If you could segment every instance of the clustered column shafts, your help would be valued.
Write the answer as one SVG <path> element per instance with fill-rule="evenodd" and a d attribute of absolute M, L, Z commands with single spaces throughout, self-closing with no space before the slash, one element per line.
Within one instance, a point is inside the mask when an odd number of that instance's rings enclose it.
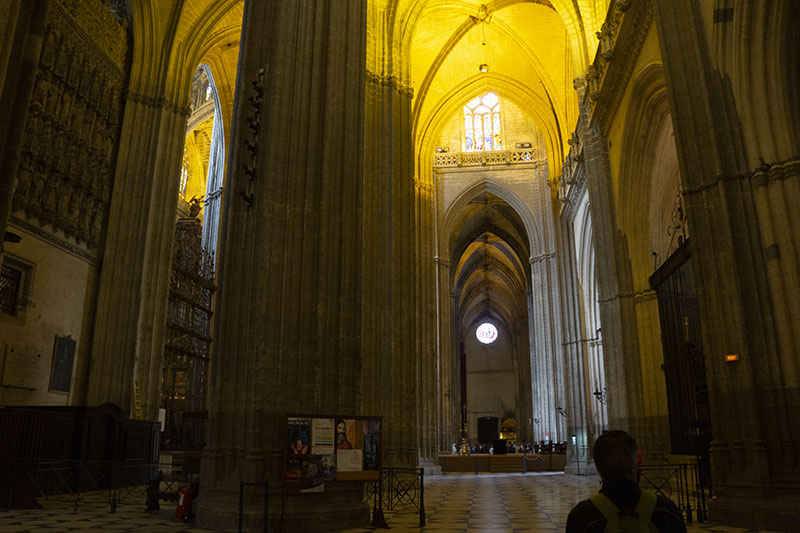
<path fill-rule="evenodd" d="M 384 464 L 392 466 L 415 466 L 417 461 L 418 434 L 421 414 L 419 392 L 417 355 L 419 338 L 422 334 L 413 320 L 416 303 L 414 285 L 414 192 L 410 125 L 411 95 L 395 78 L 371 73 L 367 77 L 366 113 L 364 205 L 362 321 L 363 339 L 362 411 L 366 414 L 381 413 L 384 417 Z"/>
<path fill-rule="evenodd" d="M 608 389 L 608 423 L 610 428 L 627 430 L 632 428 L 631 406 L 636 405 L 626 374 L 626 363 L 630 358 L 626 353 L 634 349 L 635 340 L 624 334 L 622 328 L 625 318 L 634 316 L 631 299 L 622 297 L 621 280 L 625 279 L 624 266 L 619 264 L 621 252 L 625 247 L 615 228 L 615 222 L 611 172 L 608 151 L 608 141 L 596 127 L 585 127 L 580 133 L 583 143 L 590 204 L 597 267 L 598 295 L 601 322 L 603 326 L 603 349 L 605 368 L 605 379 Z M 584 125 L 588 120 L 588 112 L 584 104 L 582 113 L 587 115 L 587 120 L 581 120 Z"/>
<path fill-rule="evenodd" d="M 365 0 L 296 1 L 277 0 L 269 2 L 254 1 L 246 3 L 234 128 L 223 215 L 215 346 L 209 413 L 209 440 L 203 464 L 205 503 L 197 510 L 201 523 L 215 527 L 231 523 L 240 480 L 279 483 L 284 446 L 281 426 L 283 413 L 359 414 L 361 406 L 363 248 L 365 81 Z M 328 488 L 311 511 L 290 499 L 287 511 L 291 527 L 312 530 L 364 520 L 366 513 L 359 490 Z M 246 142 L 257 143 L 255 155 Z M 257 86 L 263 75 L 263 90 Z"/>
<path fill-rule="evenodd" d="M 417 300 L 422 308 L 416 318 L 416 329 L 419 333 L 417 344 L 419 375 L 419 398 L 421 418 L 420 457 L 430 465 L 437 465 L 439 444 L 437 427 L 439 406 L 438 401 L 440 395 L 437 365 L 441 363 L 442 353 L 437 351 L 437 326 L 436 291 L 438 268 L 435 264 L 435 244 L 432 232 L 424 230 L 435 226 L 433 186 L 419 182 L 415 184 L 417 216 L 415 224 L 417 284 Z"/>
<path fill-rule="evenodd" d="M 713 505 L 730 513 L 738 513 L 736 501 L 727 502 L 729 487 L 748 485 L 769 487 L 771 478 L 798 480 L 797 464 L 796 425 L 798 410 L 797 345 L 788 333 L 799 329 L 789 305 L 782 295 L 792 293 L 797 267 L 796 238 L 788 228 L 797 228 L 797 221 L 782 208 L 783 203 L 797 201 L 796 171 L 787 176 L 786 189 L 768 178 L 767 164 L 754 171 L 748 170 L 747 151 L 740 127 L 741 119 L 724 77 L 711 61 L 707 37 L 696 6 L 690 1 L 654 1 L 654 6 L 672 113 L 687 216 L 692 225 L 693 258 L 703 330 L 714 439 L 711 444 L 712 471 L 720 496 Z M 740 358 L 734 366 L 725 363 L 722 355 L 735 352 Z"/>
<path fill-rule="evenodd" d="M 587 447 L 600 435 L 592 422 L 592 413 L 590 384 L 587 360 L 587 346 L 582 340 L 581 317 L 573 224 L 574 220 L 566 220 L 562 218 L 557 232 L 562 314 L 561 334 L 566 375 L 566 408 L 569 415 L 569 420 L 566 428 L 568 437 L 575 434 L 577 438 L 577 449 L 573 448 L 570 440 L 571 453 L 581 457 L 584 467 L 588 460 Z M 575 465 L 575 460 L 571 458 L 567 462 L 568 469 Z"/>
<path fill-rule="evenodd" d="M 166 321 L 168 285 L 174 234 L 175 206 L 187 109 L 166 101 L 141 81 L 133 80 L 125 109 L 103 260 L 103 274 L 100 282 L 86 402 L 93 406 L 110 400 L 121 406 L 130 406 L 131 379 L 138 381 L 142 388 L 143 412 L 146 419 L 156 419 L 160 398 L 160 376 Z M 130 268 L 134 264 L 141 264 L 141 268 Z"/>

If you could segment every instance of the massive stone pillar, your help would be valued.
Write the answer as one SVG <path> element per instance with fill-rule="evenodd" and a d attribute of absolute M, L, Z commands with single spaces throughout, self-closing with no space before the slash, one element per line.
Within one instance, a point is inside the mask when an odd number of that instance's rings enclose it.
<path fill-rule="evenodd" d="M 411 155 L 410 116 L 411 90 L 392 77 L 371 73 L 367 77 L 366 111 L 363 246 L 363 340 L 362 411 L 366 414 L 383 413 L 386 444 L 384 451 L 384 463 L 391 466 L 412 466 L 417 464 L 417 443 L 420 413 L 418 389 L 423 385 L 417 382 L 417 339 L 420 334 L 413 320 L 415 304 L 413 250 L 414 185 Z"/>
<path fill-rule="evenodd" d="M 558 235 L 558 256 L 562 315 L 560 333 L 564 356 L 566 408 L 569 416 L 567 425 L 568 447 L 566 472 L 576 474 L 586 474 L 589 467 L 590 457 L 589 450 L 597 436 L 592 422 L 590 401 L 592 401 L 586 353 L 587 345 L 584 329 L 581 325 L 581 319 L 573 221 L 566 218 L 561 218 Z M 574 443 L 571 435 L 575 436 Z"/>
<path fill-rule="evenodd" d="M 554 441 L 566 441 L 569 412 L 566 408 L 563 347 L 560 333 L 561 309 L 554 218 L 552 214 L 551 196 L 547 178 L 547 165 L 540 161 L 535 182 L 537 206 L 535 212 L 545 214 L 539 220 L 538 235 L 532 238 L 530 264 L 531 286 L 529 305 L 529 322 L 531 326 L 531 366 L 532 386 L 535 398 L 534 415 L 539 422 L 535 426 L 535 439 L 540 440 L 547 438 Z"/>
<path fill-rule="evenodd" d="M 418 333 L 417 340 L 420 426 L 421 432 L 419 441 L 420 459 L 430 473 L 439 473 L 438 452 L 441 446 L 438 440 L 438 414 L 440 409 L 439 372 L 442 356 L 437 339 L 439 333 L 436 290 L 439 276 L 438 267 L 435 262 L 436 250 L 435 238 L 431 230 L 437 226 L 434 207 L 435 201 L 435 185 L 416 181 L 416 217 L 415 221 L 416 253 L 417 301 L 418 310 L 415 328 Z"/>
<path fill-rule="evenodd" d="M 269 481 L 274 501 L 270 503 L 270 521 L 274 523 L 281 512 L 281 458 L 286 445 L 281 425 L 285 413 L 360 414 L 363 259 L 365 56 L 365 0 L 251 0 L 246 3 L 235 108 L 235 117 L 220 249 L 215 358 L 212 363 L 207 447 L 203 459 L 203 494 L 197 505 L 200 525 L 222 530 L 235 526 L 239 481 Z M 296 488 L 287 489 L 285 516 L 289 531 L 338 530 L 369 523 L 361 486 L 328 484 L 322 494 L 298 494 Z M 260 528 L 262 510 L 257 504 L 246 520 L 248 529 Z M 400 382 L 397 393 L 407 390 L 400 371 L 392 377 Z"/>
<path fill-rule="evenodd" d="M 797 131 L 771 131 L 796 109 L 785 109 L 781 99 L 745 93 L 740 101 L 735 98 L 731 83 L 742 84 L 737 69 L 745 63 L 748 79 L 752 68 L 768 67 L 745 57 L 733 67 L 715 64 L 711 39 L 725 34 L 725 24 L 734 24 L 735 45 L 750 48 L 750 39 L 741 40 L 740 28 L 746 27 L 748 7 L 715 10 L 713 26 L 704 24 L 700 7 L 690 0 L 657 0 L 654 5 L 675 133 L 687 217 L 692 228 L 692 256 L 703 327 L 703 339 L 711 407 L 713 439 L 710 450 L 715 497 L 711 502 L 712 518 L 745 526 L 794 531 L 800 507 L 797 492 L 800 481 L 797 423 L 798 416 L 797 279 L 797 209 L 792 207 L 798 199 L 798 165 L 790 160 L 752 165 L 761 156 L 797 159 L 797 144 L 785 143 Z M 758 20 L 784 22 L 792 2 L 759 3 Z M 744 119 L 753 120 L 752 112 L 773 117 L 746 145 L 741 126 Z M 762 42 L 760 35 L 776 36 L 772 42 L 796 47 L 796 39 L 781 41 L 778 23 L 771 27 L 760 27 L 752 36 L 754 49 Z M 754 75 L 780 92 L 784 80 Z M 738 354 L 736 363 L 725 362 L 724 354 Z"/>
<path fill-rule="evenodd" d="M 608 150 L 608 140 L 597 125 L 586 126 L 589 114 L 583 95 L 582 79 L 578 85 L 583 117 L 579 124 L 586 171 L 586 179 L 590 202 L 598 282 L 598 296 L 601 322 L 608 404 L 608 418 L 609 428 L 636 431 L 636 398 L 640 397 L 641 381 L 638 372 L 638 341 L 633 327 L 623 330 L 623 324 L 636 324 L 634 304 L 630 292 L 630 270 L 625 239 L 617 229 L 613 191 L 613 185 Z"/>
<path fill-rule="evenodd" d="M 127 410 L 131 405 L 131 381 L 137 381 L 141 387 L 144 418 L 156 419 L 160 398 L 161 374 L 179 172 L 182 157 L 183 135 L 188 115 L 188 79 L 185 84 L 165 82 L 165 68 L 150 70 L 156 50 L 141 45 L 135 49 L 121 132 L 103 259 L 91 356 L 86 403 L 93 406 L 110 400 Z M 150 3 L 141 3 L 133 11 L 133 26 L 145 28 L 154 8 Z M 154 45 L 160 51 L 168 37 Z"/>
<path fill-rule="evenodd" d="M 368 415 L 381 414 L 384 418 L 384 464 L 388 466 L 417 466 L 418 458 L 417 446 L 424 430 L 423 413 L 419 392 L 425 384 L 418 380 L 418 339 L 423 336 L 414 320 L 417 303 L 415 293 L 414 190 L 411 132 L 411 99 L 414 92 L 392 65 L 389 37 L 385 33 L 387 12 L 370 3 L 366 22 L 368 49 L 366 53 L 364 156 L 362 288 L 362 340 L 361 411 Z"/>

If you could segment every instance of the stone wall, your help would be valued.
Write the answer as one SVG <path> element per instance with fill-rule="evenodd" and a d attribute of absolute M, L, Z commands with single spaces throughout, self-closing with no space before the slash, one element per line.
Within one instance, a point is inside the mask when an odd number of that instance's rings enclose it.
<path fill-rule="evenodd" d="M 16 315 L 0 314 L 0 354 L 4 368 L 0 392 L 0 405 L 61 404 L 83 403 L 95 294 L 119 134 L 120 98 L 126 79 L 126 62 L 129 36 L 125 25 L 118 22 L 104 5 L 64 0 L 45 2 L 45 30 L 24 130 L 8 229 L 21 237 L 20 243 L 5 243 L 6 259 L 26 266 L 23 280 L 26 285 Z M 56 335 L 77 341 L 70 392 L 54 392 L 49 389 Z"/>

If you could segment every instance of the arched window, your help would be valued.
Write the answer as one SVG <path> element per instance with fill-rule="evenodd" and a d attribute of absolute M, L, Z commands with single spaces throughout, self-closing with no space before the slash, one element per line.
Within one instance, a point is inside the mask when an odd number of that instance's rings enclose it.
<path fill-rule="evenodd" d="M 182 165 L 180 175 L 180 179 L 179 194 L 181 198 L 185 198 L 189 174 L 189 162 L 188 151 L 185 145 L 184 147 Z"/>
<path fill-rule="evenodd" d="M 482 96 L 473 99 L 464 106 L 464 129 L 465 133 L 464 148 L 465 152 L 484 151 L 494 151 L 503 150 L 499 99 L 495 93 L 489 92 Z"/>

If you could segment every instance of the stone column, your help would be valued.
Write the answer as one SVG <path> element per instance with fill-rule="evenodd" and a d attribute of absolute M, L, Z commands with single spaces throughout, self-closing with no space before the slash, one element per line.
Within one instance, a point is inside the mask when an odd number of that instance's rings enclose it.
<path fill-rule="evenodd" d="M 532 410 L 533 406 L 532 389 L 530 380 L 531 372 L 530 341 L 530 333 L 527 320 L 519 319 L 513 325 L 513 352 L 515 372 L 517 379 L 516 385 L 518 402 L 517 406 L 518 442 L 521 443 L 523 439 L 530 442 L 533 438 L 532 425 L 533 414 Z"/>
<path fill-rule="evenodd" d="M 209 82 L 214 89 L 212 95 L 214 102 L 214 112 L 212 136 L 210 143 L 211 151 L 209 155 L 208 178 L 204 201 L 205 205 L 202 239 L 203 248 L 216 256 L 219 237 L 219 228 L 223 191 L 226 151 L 225 145 L 224 114 L 222 110 L 219 97 L 213 75 L 209 67 L 205 69 Z"/>
<path fill-rule="evenodd" d="M 797 344 L 785 342 L 785 332 L 797 333 L 792 312 L 779 292 L 786 292 L 796 299 L 792 286 L 797 267 L 796 257 L 786 266 L 795 273 L 783 278 L 789 285 L 777 285 L 783 255 L 791 252 L 790 238 L 779 243 L 772 224 L 787 225 L 777 235 L 796 235 L 796 215 L 784 214 L 778 204 L 790 205 L 796 195 L 779 187 L 763 191 L 769 172 L 748 170 L 746 159 L 747 152 L 740 129 L 741 120 L 729 83 L 728 74 L 712 62 L 706 30 L 698 5 L 690 0 L 656 0 L 654 9 L 669 95 L 687 217 L 692 229 L 692 255 L 703 327 L 703 339 L 712 418 L 711 465 L 716 498 L 711 502 L 711 518 L 771 529 L 792 529 L 800 516 L 797 494 L 782 488 L 797 485 L 800 475 L 796 436 L 797 404 Z M 724 354 L 739 354 L 736 364 L 724 362 Z M 748 488 L 744 499 L 743 486 Z"/>
<path fill-rule="evenodd" d="M 423 337 L 413 319 L 416 303 L 414 278 L 414 189 L 410 125 L 412 91 L 393 76 L 367 72 L 366 93 L 365 170 L 363 199 L 362 346 L 363 365 L 361 384 L 363 401 L 362 410 L 365 414 L 380 414 L 384 416 L 384 464 L 388 466 L 417 466 L 422 413 L 419 394 L 422 384 L 418 382 L 417 339 Z"/>
<path fill-rule="evenodd" d="M 437 297 L 438 267 L 435 261 L 436 253 L 436 245 L 434 236 L 431 230 L 436 227 L 434 185 L 419 181 L 415 184 L 416 196 L 416 217 L 415 221 L 416 249 L 417 308 L 415 329 L 417 334 L 418 374 L 418 394 L 420 409 L 420 436 L 419 443 L 421 464 L 426 468 L 426 472 L 433 474 L 441 471 L 438 465 L 438 453 L 440 446 L 438 439 L 438 413 L 440 408 L 439 373 L 438 368 L 441 363 L 441 356 L 437 344 L 438 328 Z"/>
<path fill-rule="evenodd" d="M 215 357 L 212 363 L 207 446 L 203 457 L 203 493 L 197 507 L 200 526 L 215 529 L 235 528 L 239 481 L 269 481 L 271 486 L 270 521 L 274 526 L 283 508 L 287 528 L 293 531 L 327 531 L 367 525 L 368 515 L 360 485 L 327 485 L 323 494 L 298 494 L 291 488 L 282 508 L 280 500 L 282 456 L 286 447 L 282 416 L 287 413 L 360 414 L 364 223 L 365 26 L 365 0 L 248 0 L 245 6 L 234 123 L 220 250 Z M 262 528 L 261 511 L 257 502 L 247 512 L 246 529 Z M 392 377 L 402 384 L 395 393 L 405 392 L 402 371 Z"/>
<path fill-rule="evenodd" d="M 580 134 L 584 149 L 587 188 L 589 193 L 594 245 L 596 257 L 599 302 L 607 393 L 608 423 L 610 429 L 621 429 L 636 432 L 636 399 L 640 397 L 641 379 L 637 370 L 639 365 L 635 309 L 630 295 L 631 277 L 625 240 L 617 229 L 613 193 L 613 183 L 608 152 L 608 140 L 597 127 L 583 127 Z M 583 101 L 581 90 L 578 98 Z M 582 113 L 586 114 L 585 103 Z M 623 325 L 631 325 L 623 330 Z"/>
<path fill-rule="evenodd" d="M 592 401 L 588 369 L 586 363 L 586 343 L 583 336 L 585 332 L 581 326 L 581 317 L 574 235 L 573 222 L 562 218 L 558 227 L 558 253 L 560 293 L 561 297 L 561 322 L 560 335 L 564 356 L 566 409 L 569 415 L 567 427 L 568 447 L 566 472 L 576 474 L 586 474 L 590 460 L 589 448 L 596 438 L 591 422 L 591 407 L 588 403 Z M 571 439 L 572 434 L 577 437 L 574 445 Z"/>
<path fill-rule="evenodd" d="M 151 57 L 140 52 L 135 54 L 121 131 L 100 281 L 89 372 L 86 403 L 91 406 L 111 401 L 126 410 L 131 408 L 131 381 L 135 379 L 140 385 L 145 419 L 156 419 L 160 400 L 161 375 L 177 196 L 185 126 L 188 115 L 188 88 L 166 95 L 158 74 L 149 71 Z M 184 100 L 177 101 L 178 94 L 185 94 Z"/>
<path fill-rule="evenodd" d="M 533 247 L 529 260 L 531 277 L 529 307 L 529 321 L 531 325 L 531 371 L 535 402 L 534 415 L 539 421 L 537 441 L 543 439 L 549 432 L 549 440 L 565 440 L 567 421 L 563 353 L 559 331 L 561 318 L 558 269 L 553 214 L 547 176 L 547 162 L 540 162 L 537 168 L 535 184 L 536 205 L 535 212 L 543 215 L 536 220 L 540 225 L 537 237 L 531 239 Z"/>
<path fill-rule="evenodd" d="M 46 19 L 47 1 L 43 0 L 28 1 L 2 0 L 0 4 L 0 13 L 2 21 L 0 28 L 5 37 L 0 46 L 0 105 L 4 111 L 0 120 L 0 261 L 2 263 L 3 239 L 11 209 L 13 194 L 16 187 L 16 175 L 25 127 L 44 35 L 44 24 Z"/>

